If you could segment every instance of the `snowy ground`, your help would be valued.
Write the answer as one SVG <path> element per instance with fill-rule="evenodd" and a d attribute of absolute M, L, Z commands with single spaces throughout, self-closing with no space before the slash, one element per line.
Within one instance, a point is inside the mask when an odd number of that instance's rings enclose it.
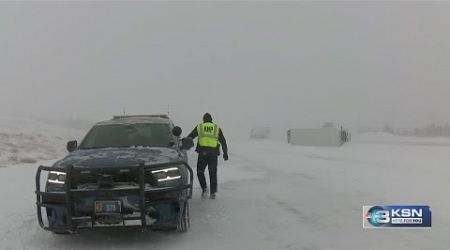
<path fill-rule="evenodd" d="M 34 163 L 45 160 L 54 159 L 64 154 L 67 141 L 76 139 L 80 139 L 84 132 L 79 130 L 65 128 L 60 126 L 51 125 L 30 119 L 13 117 L 0 117 L 0 167 L 28 163 Z"/>
<path fill-rule="evenodd" d="M 0 197 L 2 201 L 0 234 L 2 241 L 0 248 L 5 249 L 193 249 L 305 249 L 450 249 L 450 218 L 446 212 L 450 210 L 450 139 L 401 138 L 378 134 L 353 136 L 354 141 L 339 148 L 289 146 L 280 141 L 258 140 L 230 140 L 230 161 L 220 163 L 219 174 L 219 191 L 217 200 L 200 199 L 197 186 L 191 204 L 191 230 L 184 234 L 173 232 L 142 232 L 134 230 L 116 230 L 85 232 L 78 235 L 55 235 L 40 229 L 36 220 L 34 200 L 34 176 L 37 164 L 22 164 L 0 168 Z M 426 230 L 402 229 L 362 230 L 362 205 L 426 204 L 430 205 L 433 213 L 433 228 Z M 193 166 L 195 159 L 193 154 L 190 161 Z"/>

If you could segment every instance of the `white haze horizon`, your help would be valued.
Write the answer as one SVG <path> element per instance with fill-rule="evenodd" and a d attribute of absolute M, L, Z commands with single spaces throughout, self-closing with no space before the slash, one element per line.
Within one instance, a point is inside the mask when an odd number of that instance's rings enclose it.
<path fill-rule="evenodd" d="M 166 113 L 169 105 L 171 117 L 187 132 L 200 121 L 204 112 L 210 112 L 228 136 L 244 134 L 252 126 L 270 126 L 276 128 L 317 127 L 328 121 L 351 128 L 364 126 L 381 127 L 385 125 L 401 128 L 409 128 L 450 122 L 450 61 L 450 34 L 447 27 L 450 22 L 450 3 L 441 2 L 168 2 L 0 2 L 0 46 L 2 53 L 0 61 L 0 114 L 51 119 L 86 119 L 96 122 L 123 113 L 132 114 Z"/>

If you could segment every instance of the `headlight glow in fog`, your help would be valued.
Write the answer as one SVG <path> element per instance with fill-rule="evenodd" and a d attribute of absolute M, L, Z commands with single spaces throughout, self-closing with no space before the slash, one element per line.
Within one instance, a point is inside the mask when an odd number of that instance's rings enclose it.
<path fill-rule="evenodd" d="M 58 184 L 64 184 L 65 182 L 66 177 L 66 173 L 62 172 L 54 171 L 50 171 L 49 175 L 48 176 L 48 181 L 49 183 Z"/>
<path fill-rule="evenodd" d="M 181 179 L 181 175 L 179 169 L 176 167 L 171 167 L 169 168 L 168 168 L 156 170 L 151 171 L 151 172 L 159 182 L 163 182 Z"/>

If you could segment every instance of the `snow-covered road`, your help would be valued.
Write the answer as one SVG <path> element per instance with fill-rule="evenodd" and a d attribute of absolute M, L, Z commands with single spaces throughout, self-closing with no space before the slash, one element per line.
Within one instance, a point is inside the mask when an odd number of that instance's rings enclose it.
<path fill-rule="evenodd" d="M 114 230 L 83 232 L 77 235 L 57 235 L 41 230 L 37 224 L 35 212 L 34 179 L 36 165 L 22 165 L 0 168 L 1 227 L 0 234 L 2 241 L 0 248 L 5 249 L 193 249 L 303 249 L 450 249 L 450 218 L 446 212 L 450 210 L 450 147 L 447 143 L 418 139 L 414 142 L 370 135 L 361 137 L 355 137 L 353 142 L 338 148 L 304 147 L 287 145 L 279 141 L 230 141 L 230 161 L 219 163 L 219 192 L 216 200 L 200 199 L 198 185 L 194 191 L 194 197 L 191 202 L 191 227 L 188 233 L 164 232 L 142 232 L 134 230 Z M 385 205 L 405 204 L 430 204 L 433 214 L 433 227 L 429 229 L 404 229 L 366 230 L 362 229 L 362 205 Z M 195 166 L 195 157 L 192 153 L 191 165 Z"/>

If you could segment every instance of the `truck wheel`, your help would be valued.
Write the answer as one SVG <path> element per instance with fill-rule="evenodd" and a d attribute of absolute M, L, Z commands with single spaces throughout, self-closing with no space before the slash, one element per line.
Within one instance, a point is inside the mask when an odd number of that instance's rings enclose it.
<path fill-rule="evenodd" d="M 54 234 L 59 235 L 67 235 L 71 233 L 68 231 L 53 231 Z"/>
<path fill-rule="evenodd" d="M 177 225 L 177 231 L 180 232 L 187 232 L 187 231 L 190 226 L 189 209 L 189 205 L 188 201 L 185 201 L 184 206 L 182 212 L 179 217 Z"/>

